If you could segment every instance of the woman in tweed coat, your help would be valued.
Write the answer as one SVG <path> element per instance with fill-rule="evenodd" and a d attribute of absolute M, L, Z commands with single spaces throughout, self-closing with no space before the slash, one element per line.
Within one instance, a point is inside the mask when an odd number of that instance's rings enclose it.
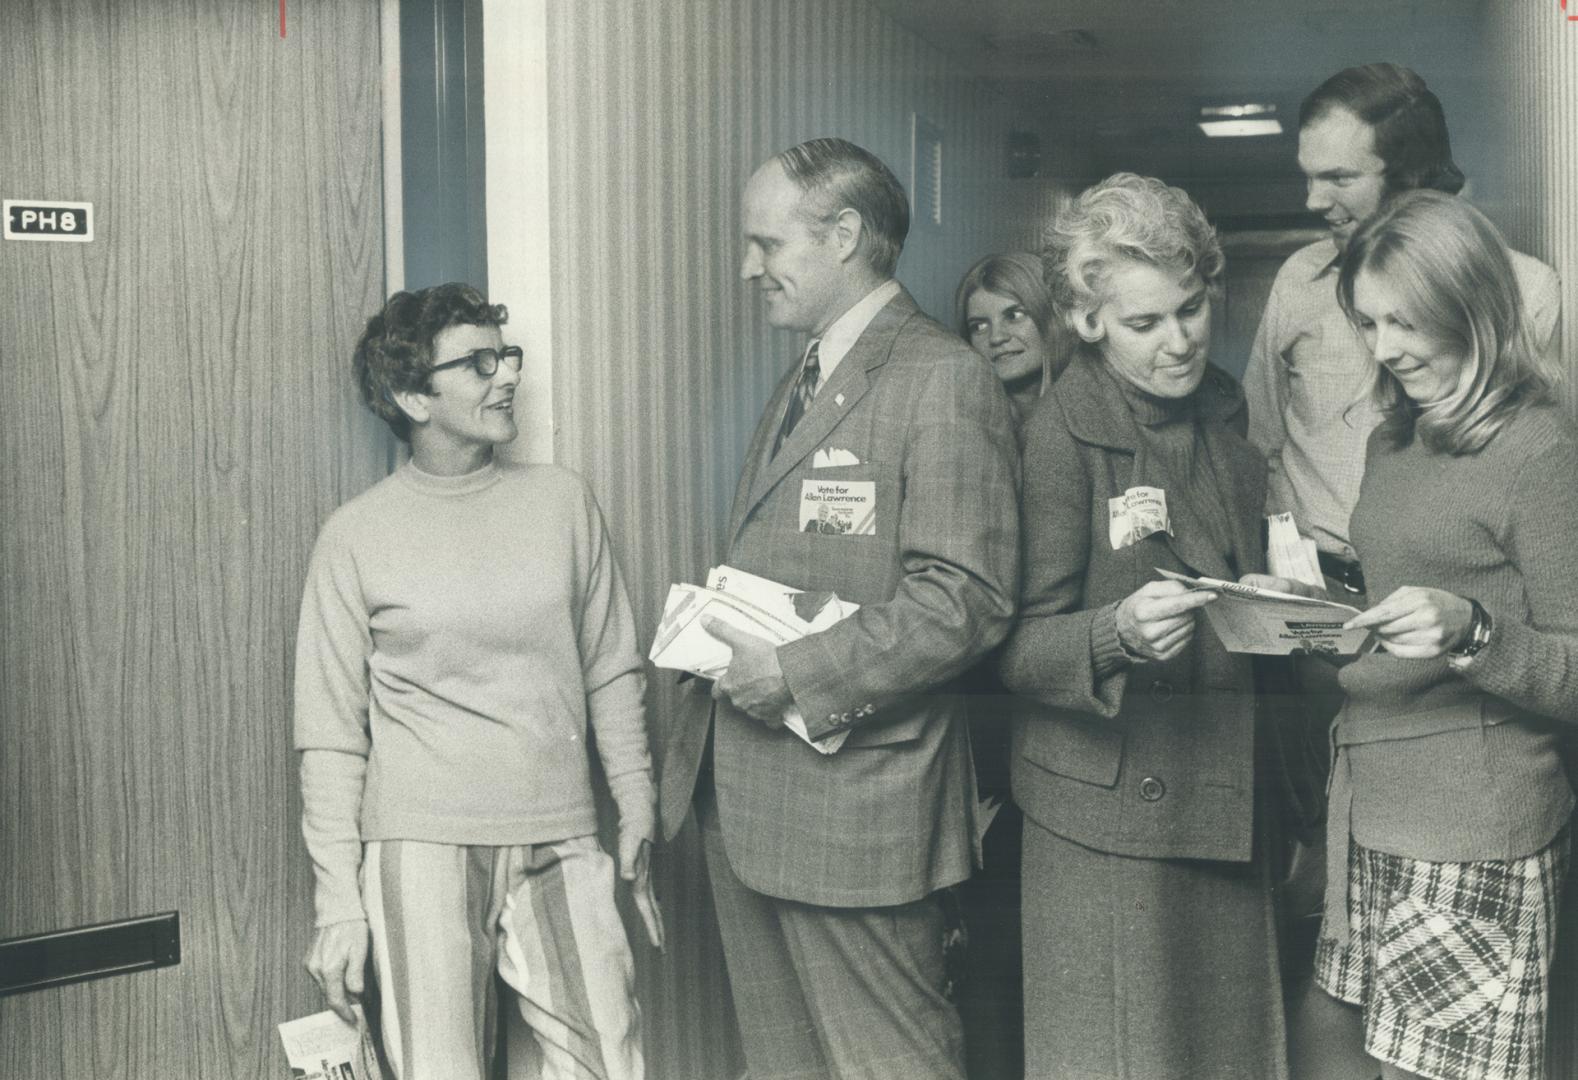
<path fill-rule="evenodd" d="M 1264 815 L 1256 812 L 1254 695 L 1249 657 L 1227 653 L 1196 612 L 1212 598 L 1160 577 L 1158 568 L 1230 579 L 1260 570 L 1264 462 L 1243 439 L 1247 419 L 1237 383 L 1207 362 L 1211 305 L 1225 266 L 1211 226 L 1185 193 L 1155 180 L 1120 173 L 1085 192 L 1057 223 L 1043 256 L 1057 308 L 1085 345 L 1024 429 L 1023 582 L 1020 619 L 1000 663 L 1004 683 L 1040 706 L 1019 723 L 1012 769 L 1013 794 L 1025 814 L 1023 916 L 1026 1004 L 1026 1076 L 1038 1078 L 1210 1077 L 1214 1080 L 1273 1080 L 1286 1076 L 1285 1043 Z"/>

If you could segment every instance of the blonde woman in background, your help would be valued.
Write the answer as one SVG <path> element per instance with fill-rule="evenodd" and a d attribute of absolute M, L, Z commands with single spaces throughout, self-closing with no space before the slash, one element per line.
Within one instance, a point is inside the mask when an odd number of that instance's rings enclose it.
<path fill-rule="evenodd" d="M 1022 814 L 1009 798 L 1009 758 L 1015 699 L 1003 689 L 990 662 L 973 672 L 969 724 L 979 797 L 1000 806 L 983 840 L 983 867 L 952 893 L 959 906 L 955 917 L 965 932 L 964 960 L 954 995 L 965 1029 L 967 1073 L 974 1080 L 1023 1076 L 1023 1008 L 1020 919 L 1020 861 Z M 959 333 L 992 368 L 1009 396 L 1019 426 L 1066 366 L 1067 350 L 1053 316 L 1051 296 L 1043 280 L 1039 257 L 1026 252 L 987 255 L 967 270 L 955 293 L 955 320 Z"/>
<path fill-rule="evenodd" d="M 1047 393 L 1067 363 L 1070 353 L 1053 318 L 1052 297 L 1044 281 L 1039 257 L 1029 253 L 1016 252 L 986 256 L 969 269 L 955 292 L 955 320 L 961 336 L 990 364 L 1005 388 L 1021 424 L 1031 407 Z"/>

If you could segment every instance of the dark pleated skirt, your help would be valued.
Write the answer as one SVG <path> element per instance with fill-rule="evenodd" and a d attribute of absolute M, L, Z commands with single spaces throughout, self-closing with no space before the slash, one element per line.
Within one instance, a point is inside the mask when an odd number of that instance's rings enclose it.
<path fill-rule="evenodd" d="M 1184 1080 L 1286 1080 L 1286 1043 L 1270 873 L 1263 859 L 1248 864 L 1125 857 L 1098 852 L 1067 841 L 1026 818 L 1023 833 L 1023 934 L 1025 993 L 1026 1077 L 1032 1080 Z"/>

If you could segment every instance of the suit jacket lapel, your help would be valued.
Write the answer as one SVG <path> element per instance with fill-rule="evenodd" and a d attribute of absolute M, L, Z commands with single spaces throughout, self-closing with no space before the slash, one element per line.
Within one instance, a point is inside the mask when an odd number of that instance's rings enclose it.
<path fill-rule="evenodd" d="M 788 397 L 798 377 L 800 366 L 796 363 L 781 379 L 765 407 L 749 446 L 732 501 L 727 550 L 731 547 L 754 501 L 747 498 L 754 485 L 757 477 L 762 471 L 773 440 L 781 424 Z"/>
<path fill-rule="evenodd" d="M 787 394 L 798 376 L 797 366 L 783 382 L 766 412 L 745 471 L 752 474 L 748 483 L 743 475 L 740 491 L 747 492 L 742 504 L 738 496 L 730 532 L 731 547 L 750 512 L 798 465 L 814 451 L 870 389 L 872 371 L 886 363 L 899 328 L 918 308 L 907 292 L 902 290 L 876 315 L 839 364 L 832 377 L 820 387 L 807 412 L 772 460 L 762 463 L 777 432 Z"/>
<path fill-rule="evenodd" d="M 1080 441 L 1103 447 L 1137 453 L 1139 445 L 1137 426 L 1112 378 L 1101 369 L 1102 360 L 1083 347 L 1077 353 L 1060 380 L 1069 384 L 1058 394 L 1063 400 L 1071 434 Z"/>
<path fill-rule="evenodd" d="M 819 389 L 808 410 L 778 452 L 759 472 L 752 485 L 748 502 L 754 507 L 797 465 L 817 448 L 821 442 L 837 425 L 848 411 L 869 389 L 869 381 L 865 370 L 860 365 L 849 363 L 854 357 L 853 351 L 841 364 L 827 384 Z"/>

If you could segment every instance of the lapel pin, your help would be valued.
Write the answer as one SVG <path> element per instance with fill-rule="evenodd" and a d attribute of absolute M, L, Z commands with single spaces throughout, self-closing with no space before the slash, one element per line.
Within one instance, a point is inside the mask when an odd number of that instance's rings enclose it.
<path fill-rule="evenodd" d="M 844 395 L 841 393 L 836 394 L 834 399 L 836 405 L 841 406 L 844 402 Z"/>

